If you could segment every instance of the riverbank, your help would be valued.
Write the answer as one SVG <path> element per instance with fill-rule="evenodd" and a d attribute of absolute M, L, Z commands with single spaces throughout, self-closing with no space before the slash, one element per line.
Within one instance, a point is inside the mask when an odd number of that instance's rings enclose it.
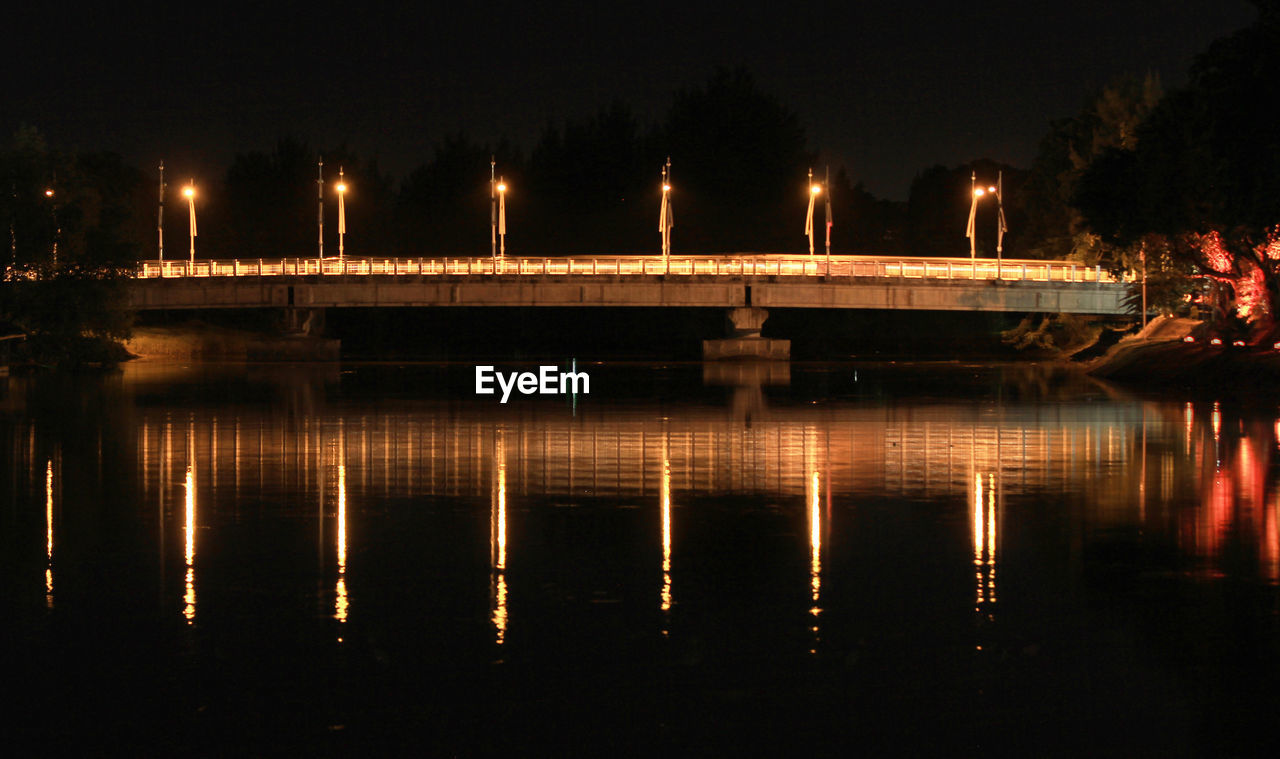
<path fill-rule="evenodd" d="M 131 338 L 125 342 L 125 347 L 134 357 L 162 359 L 203 359 L 265 361 L 335 361 L 340 359 L 340 340 L 298 334 L 275 335 L 207 324 L 193 323 L 181 325 L 137 327 Z"/>
<path fill-rule="evenodd" d="M 1270 344 L 1252 345 L 1216 337 L 1205 322 L 1195 319 L 1176 317 L 1158 317 L 1136 334 L 1124 337 L 1100 356 L 1073 364 L 1092 376 L 1125 382 L 1141 382 L 1156 385 L 1218 385 L 1228 383 L 1233 386 L 1244 384 L 1252 386 L 1261 381 L 1273 381 L 1280 378 L 1280 351 Z"/>

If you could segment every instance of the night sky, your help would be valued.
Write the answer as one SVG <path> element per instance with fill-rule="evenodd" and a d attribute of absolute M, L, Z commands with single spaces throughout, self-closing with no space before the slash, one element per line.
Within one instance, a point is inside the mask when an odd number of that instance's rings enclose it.
<path fill-rule="evenodd" d="M 220 178 L 235 151 L 268 150 L 280 136 L 296 136 L 319 148 L 345 143 L 397 177 L 429 159 L 438 140 L 457 131 L 483 143 L 507 136 L 528 151 L 547 123 L 586 117 L 615 99 L 630 104 L 644 121 L 661 120 L 676 90 L 704 85 L 717 66 L 745 66 L 763 88 L 799 114 L 814 149 L 880 196 L 904 200 L 913 176 L 927 165 L 987 157 L 1027 167 L 1051 119 L 1074 115 L 1095 89 L 1119 74 L 1156 71 L 1167 88 L 1183 84 L 1190 61 L 1214 39 L 1249 24 L 1256 11 L 1244 0 L 1115 0 L 1055 4 L 975 0 L 967 3 L 843 3 L 827 8 L 771 3 L 726 4 L 713 9 L 695 3 L 585 4 L 556 2 L 459 4 L 419 3 L 410 8 L 370 10 L 357 3 L 321 10 L 300 5 L 232 12 L 226 5 L 169 3 L 155 9 L 121 11 L 106 3 L 84 12 L 49 3 L 8 14 L 0 124 L 6 135 L 25 122 L 39 128 L 55 148 L 116 151 L 149 170 L 162 158 L 176 176 Z"/>

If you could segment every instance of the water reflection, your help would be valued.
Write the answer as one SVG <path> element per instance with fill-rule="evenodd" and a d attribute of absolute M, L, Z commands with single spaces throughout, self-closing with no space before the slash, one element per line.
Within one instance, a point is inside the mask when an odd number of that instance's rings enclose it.
<path fill-rule="evenodd" d="M 1280 420 L 1219 402 L 1075 401 L 831 401 L 821 404 L 773 403 L 748 424 L 730 408 L 700 405 L 590 404 L 577 408 L 528 404 L 516 411 L 489 405 L 423 400 L 394 404 L 352 400 L 329 404 L 315 397 L 285 413 L 266 404 L 214 404 L 193 409 L 183 400 L 154 400 L 134 406 L 120 456 L 137 473 L 115 487 L 148 504 L 137 513 L 161 572 L 183 563 L 181 615 L 188 624 L 207 619 L 226 571 L 216 559 L 232 535 L 240 537 L 268 520 L 309 537 L 306 572 L 318 552 L 312 610 L 350 636 L 349 529 L 355 524 L 363 547 L 389 514 L 462 511 L 478 531 L 462 543 L 480 551 L 488 516 L 488 589 L 481 568 L 472 613 L 486 643 L 509 644 L 511 582 L 537 596 L 515 571 L 529 567 L 550 542 L 571 539 L 546 527 L 548 503 L 643 509 L 642 530 L 629 537 L 645 548 L 642 600 L 650 616 L 656 599 L 662 634 L 671 635 L 674 594 L 674 494 L 678 489 L 682 508 L 681 613 L 710 597 L 699 588 L 701 506 L 712 499 L 729 509 L 766 507 L 785 516 L 792 563 L 783 576 L 804 650 L 818 652 L 820 642 L 838 640 L 833 623 L 849 611 L 842 572 L 865 519 L 851 518 L 872 503 L 930 503 L 927 520 L 944 514 L 955 598 L 981 615 L 1009 614 L 1026 577 L 1015 557 L 1029 550 L 1025 520 L 1048 520 L 1040 504 L 1070 502 L 1082 536 L 1122 535 L 1191 558 L 1197 571 L 1221 575 L 1228 560 L 1280 583 Z M 43 568 L 45 604 L 67 604 L 68 568 L 76 566 L 74 515 L 62 486 L 88 491 L 64 476 L 59 434 L 23 417 L 5 437 L 15 497 L 32 524 L 22 540 L 31 562 L 23 570 L 33 591 Z M 521 560 L 509 567 L 508 497 L 519 499 Z M 173 616 L 176 584 L 161 577 L 165 614 Z M 660 558 L 652 549 L 652 504 L 659 504 Z M 372 550 L 358 561 L 360 578 L 376 578 Z M 378 600 L 356 588 L 360 621 Z M 178 492 L 182 492 L 182 550 L 177 549 Z M 807 578 L 794 563 L 806 547 Z M 91 480 L 96 467 L 67 467 Z"/>
<path fill-rule="evenodd" d="M 506 499 L 506 458 L 502 430 L 494 432 L 494 482 L 491 506 L 490 552 L 491 560 L 490 590 L 491 604 L 490 617 L 495 633 L 495 641 L 499 646 L 505 642 L 508 623 L 506 569 L 507 534 Z"/>
<path fill-rule="evenodd" d="M 985 611 L 990 615 L 992 605 L 996 604 L 996 543 L 997 539 L 996 484 L 994 473 L 987 475 L 987 484 L 984 490 L 982 473 L 975 473 L 972 503 L 973 527 L 973 564 L 975 568 L 976 588 L 976 602 L 975 611 L 981 612 Z"/>
<path fill-rule="evenodd" d="M 660 593 L 660 610 L 664 616 L 663 634 L 668 635 L 669 631 L 666 625 L 669 612 L 672 606 L 671 553 L 672 528 L 671 519 L 671 482 L 670 463 L 664 443 L 660 503 L 661 536 L 662 548 L 662 585 Z"/>
<path fill-rule="evenodd" d="M 337 475 L 337 552 L 338 576 L 335 587 L 335 606 L 334 617 L 340 623 L 347 623 L 349 604 L 346 583 L 347 549 L 347 495 L 345 453 L 345 428 L 340 424 L 339 431 Z"/>
<path fill-rule="evenodd" d="M 194 429 L 194 422 L 188 430 L 187 441 L 187 461 L 184 485 L 185 493 L 184 503 L 185 507 L 184 535 L 185 541 L 185 588 L 183 598 L 184 606 L 183 615 L 189 625 L 194 623 L 196 611 L 195 573 L 196 491 Z"/>
<path fill-rule="evenodd" d="M 45 485 L 46 554 L 45 584 L 46 604 L 48 608 L 53 609 L 53 557 L 54 535 L 54 485 L 53 462 L 50 458 L 46 464 Z"/>
<path fill-rule="evenodd" d="M 811 474 L 809 487 L 808 508 L 810 559 L 810 586 L 812 603 L 809 612 L 813 619 L 811 629 L 816 647 L 819 630 L 817 619 L 822 612 L 820 605 L 821 578 L 822 522 L 820 507 L 820 473 L 815 469 Z M 810 648 L 810 654 L 816 653 L 816 648 Z"/>

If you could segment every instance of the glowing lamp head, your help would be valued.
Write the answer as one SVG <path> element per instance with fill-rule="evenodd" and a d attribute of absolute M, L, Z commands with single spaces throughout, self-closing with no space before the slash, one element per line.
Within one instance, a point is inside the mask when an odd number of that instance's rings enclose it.
<path fill-rule="evenodd" d="M 193 186 L 188 186 L 183 189 L 183 195 L 189 199 L 194 197 L 195 191 Z"/>
<path fill-rule="evenodd" d="M 1183 342 L 1190 343 L 1194 343 L 1196 339 L 1195 338 L 1195 337 L 1191 335 L 1188 335 L 1183 338 Z"/>
<path fill-rule="evenodd" d="M 499 183 L 497 186 L 497 190 L 500 192 L 506 192 L 507 190 L 507 185 L 504 183 Z"/>
<path fill-rule="evenodd" d="M 997 192 L 997 188 L 994 186 L 988 186 L 987 191 L 993 194 Z"/>
<path fill-rule="evenodd" d="M 46 197 L 53 197 L 54 195 L 54 190 L 52 189 L 46 189 L 44 193 Z"/>
<path fill-rule="evenodd" d="M 815 184 L 811 186 L 810 190 L 813 195 L 821 194 L 821 187 Z"/>
<path fill-rule="evenodd" d="M 1241 348 L 1246 346 L 1244 340 L 1236 340 L 1232 342 L 1233 347 Z"/>
<path fill-rule="evenodd" d="M 1222 344 L 1222 339 L 1215 337 L 1210 340 L 1210 343 L 1213 345 L 1218 346 Z"/>
<path fill-rule="evenodd" d="M 672 189 L 670 184 L 663 184 L 662 187 L 663 192 L 668 192 Z"/>
<path fill-rule="evenodd" d="M 341 193 L 345 193 L 347 189 L 347 185 L 344 183 L 338 183 L 335 188 L 337 192 Z"/>
<path fill-rule="evenodd" d="M 975 198 L 981 197 L 987 192 L 982 188 L 981 187 L 973 189 L 973 194 Z"/>

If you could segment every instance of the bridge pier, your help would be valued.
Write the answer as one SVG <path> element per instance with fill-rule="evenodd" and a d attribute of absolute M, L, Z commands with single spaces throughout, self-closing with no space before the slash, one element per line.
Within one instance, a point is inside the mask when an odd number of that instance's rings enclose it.
<path fill-rule="evenodd" d="M 769 316 L 766 309 L 748 306 L 729 309 L 727 316 L 729 336 L 723 339 L 703 340 L 703 360 L 740 359 L 789 360 L 790 340 L 766 338 L 761 336 L 761 328 Z"/>
<path fill-rule="evenodd" d="M 285 309 L 285 329 L 287 333 L 311 336 L 317 336 L 323 333 L 325 320 L 325 308 L 306 308 L 290 306 Z"/>

